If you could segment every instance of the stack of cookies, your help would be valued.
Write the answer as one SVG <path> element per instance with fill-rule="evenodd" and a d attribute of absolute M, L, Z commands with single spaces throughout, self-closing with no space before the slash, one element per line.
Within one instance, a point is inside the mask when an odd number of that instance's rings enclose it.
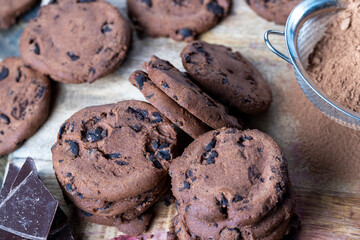
<path fill-rule="evenodd" d="M 174 230 L 169 235 L 170 239 L 220 239 L 224 240 L 235 239 L 282 239 L 284 235 L 288 233 L 290 226 L 290 222 L 294 213 L 294 198 L 288 174 L 286 159 L 282 155 L 280 148 L 271 137 L 257 130 L 249 130 L 243 131 L 232 128 L 224 128 L 217 130 L 211 131 L 198 138 L 185 149 L 184 153 L 170 164 L 170 171 L 173 193 L 177 201 L 178 216 L 174 220 Z"/>
<path fill-rule="evenodd" d="M 184 67 L 188 72 L 181 72 L 170 63 L 153 55 L 150 61 L 143 64 L 144 71 L 135 71 L 129 78 L 130 82 L 139 89 L 148 101 L 167 117 L 171 121 L 192 137 L 196 138 L 212 129 L 218 129 L 224 127 L 233 127 L 241 129 L 242 125 L 238 118 L 230 115 L 230 111 L 247 114 L 258 114 L 268 109 L 272 100 L 271 90 L 254 66 L 237 52 L 232 52 L 230 48 L 224 46 L 211 44 L 200 41 L 195 41 L 187 45 L 181 54 Z"/>
<path fill-rule="evenodd" d="M 59 183 L 63 190 L 65 196 L 72 201 L 77 208 L 80 216 L 91 222 L 118 227 L 120 231 L 130 235 L 137 235 L 143 233 L 152 215 L 145 211 L 162 197 L 169 188 L 168 166 L 176 151 L 177 134 L 170 121 L 149 104 L 141 101 L 124 101 L 116 104 L 88 107 L 76 113 L 65 122 L 60 128 L 56 144 L 52 147 L 54 169 Z"/>

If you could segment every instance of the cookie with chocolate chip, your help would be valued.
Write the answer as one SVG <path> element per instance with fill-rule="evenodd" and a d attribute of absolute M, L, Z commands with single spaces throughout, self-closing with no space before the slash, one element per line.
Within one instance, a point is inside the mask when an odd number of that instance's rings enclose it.
<path fill-rule="evenodd" d="M 167 117 L 167 118 L 192 137 L 195 138 L 205 133 L 210 130 L 210 128 L 170 98 L 155 85 L 148 76 L 147 73 L 137 70 L 130 76 L 129 80 L 134 86 L 138 88 L 148 101 Z"/>
<path fill-rule="evenodd" d="M 17 17 L 18 17 L 22 14 L 26 13 L 29 10 L 38 2 L 40 1 L 37 0 L 0 0 L 0 29 L 6 29 L 8 28 L 16 22 Z"/>
<path fill-rule="evenodd" d="M 247 4 L 260 16 L 265 19 L 269 20 L 267 21 L 272 21 L 278 24 L 285 25 L 288 17 L 293 9 L 303 0 L 271 0 L 273 1 L 265 0 L 246 0 Z"/>
<path fill-rule="evenodd" d="M 125 58 L 129 48 L 132 34 L 130 26 L 128 22 L 120 13 L 117 8 L 106 2 L 100 0 L 86 1 L 65 0 L 61 1 L 54 1 L 50 4 L 41 8 L 36 18 L 32 20 L 22 34 L 20 42 L 20 52 L 26 64 L 43 73 L 51 76 L 54 80 L 66 83 L 76 83 L 91 82 L 116 70 L 121 64 Z"/>
<path fill-rule="evenodd" d="M 268 109 L 272 100 L 272 95 L 270 87 L 263 78 L 258 70 L 245 58 L 238 52 L 234 52 L 229 48 L 222 45 L 211 44 L 203 41 L 195 41 L 188 44 L 181 53 L 182 62 L 184 67 L 193 80 L 205 91 L 214 98 L 224 102 L 226 106 L 230 106 L 240 112 L 248 114 L 258 114 Z"/>
<path fill-rule="evenodd" d="M 229 14 L 232 2 L 232 0 L 127 0 L 128 12 L 131 19 L 139 31 L 143 32 L 152 37 L 170 37 L 176 40 L 183 41 L 183 40 L 188 41 L 194 40 L 197 35 L 206 31 L 213 27 Z"/>
<path fill-rule="evenodd" d="M 176 132 L 170 121 L 148 103 L 132 100 L 107 105 L 88 107 L 74 114 L 60 127 L 56 144 L 52 148 L 54 170 L 58 180 L 67 196 L 78 195 L 85 199 L 98 199 L 103 201 L 112 202 L 132 197 L 154 189 L 166 177 L 168 165 L 174 156 L 176 143 Z"/>
<path fill-rule="evenodd" d="M 98 224 L 117 227 L 121 232 L 134 236 L 142 234 L 147 228 L 152 217 L 152 214 L 148 213 L 146 213 L 135 218 L 131 220 L 125 220 L 120 216 L 105 217 L 101 216 L 94 215 L 84 211 L 77 209 L 76 213 L 80 218 L 81 219 Z"/>
<path fill-rule="evenodd" d="M 185 149 L 183 155 L 174 160 L 170 166 L 173 193 L 182 209 L 189 215 L 200 219 L 206 222 L 217 222 L 231 220 L 238 225 L 251 225 L 256 223 L 270 212 L 283 197 L 286 191 L 289 181 L 286 161 L 282 155 L 280 148 L 271 137 L 257 130 L 250 130 L 242 131 L 232 128 L 222 128 L 222 129 L 209 132 L 199 137 Z"/>
<path fill-rule="evenodd" d="M 198 87 L 189 76 L 188 74 L 181 72 L 170 63 L 167 61 L 160 59 L 155 56 L 152 56 L 150 61 L 143 64 L 143 68 L 148 72 L 148 76 L 156 86 L 179 105 L 204 123 L 213 128 L 216 129 L 223 127 L 232 127 L 243 128 L 236 118 L 228 114 L 227 109 L 220 103 L 216 101 Z"/>
<path fill-rule="evenodd" d="M 21 58 L 10 57 L 0 63 L 0 155 L 8 154 L 20 146 L 27 138 L 31 137 L 44 122 L 48 116 L 50 100 L 50 82 L 48 78 L 25 65 Z"/>

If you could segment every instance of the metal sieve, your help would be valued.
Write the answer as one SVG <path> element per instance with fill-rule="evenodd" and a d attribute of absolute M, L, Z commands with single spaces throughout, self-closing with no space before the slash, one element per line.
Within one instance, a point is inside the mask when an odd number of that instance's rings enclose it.
<path fill-rule="evenodd" d="M 306 71 L 308 64 L 308 59 L 318 41 L 322 38 L 329 22 L 336 14 L 340 10 L 346 8 L 346 2 L 337 0 L 304 0 L 293 10 L 288 19 L 285 28 L 285 32 L 270 30 L 265 33 L 264 37 L 266 45 L 272 52 L 286 61 L 293 65 L 297 81 L 305 94 L 317 108 L 319 108 L 322 112 L 333 120 L 343 125 L 360 131 L 360 114 L 351 110 L 343 106 L 327 95 L 310 77 Z M 289 56 L 285 55 L 279 51 L 270 43 L 269 34 L 285 36 L 285 41 Z"/>

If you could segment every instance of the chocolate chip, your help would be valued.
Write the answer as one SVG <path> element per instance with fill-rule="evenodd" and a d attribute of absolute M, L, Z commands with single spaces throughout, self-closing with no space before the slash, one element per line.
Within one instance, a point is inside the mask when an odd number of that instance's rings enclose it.
<path fill-rule="evenodd" d="M 258 170 L 255 165 L 253 165 L 249 167 L 248 170 L 248 178 L 251 184 L 253 184 L 257 178 L 258 180 L 260 176 L 260 174 Z"/>
<path fill-rule="evenodd" d="M 159 147 L 159 149 L 162 149 L 170 147 L 170 143 L 164 142 L 166 143 L 161 144 Z"/>
<path fill-rule="evenodd" d="M 95 68 L 91 67 L 90 67 L 89 71 L 93 74 L 97 73 L 96 72 Z"/>
<path fill-rule="evenodd" d="M 35 97 L 35 99 L 41 99 L 43 96 L 46 90 L 45 86 L 40 86 L 37 91 Z"/>
<path fill-rule="evenodd" d="M 77 0 L 77 3 L 84 3 L 95 2 L 98 0 Z"/>
<path fill-rule="evenodd" d="M 63 123 L 59 129 L 58 135 L 60 140 L 62 139 L 62 135 L 63 135 L 66 129 L 66 124 L 67 126 L 68 122 L 65 122 L 64 125 Z"/>
<path fill-rule="evenodd" d="M 169 89 L 170 87 L 169 86 L 165 81 L 161 86 L 165 89 Z"/>
<path fill-rule="evenodd" d="M 66 191 L 71 192 L 73 191 L 72 185 L 70 184 L 66 184 L 65 187 Z"/>
<path fill-rule="evenodd" d="M 193 176 L 193 174 L 192 170 L 188 170 L 186 174 L 187 179 L 188 178 Z"/>
<path fill-rule="evenodd" d="M 150 153 L 149 151 L 149 157 L 148 157 L 151 162 L 152 160 L 154 167 L 155 165 L 155 168 L 159 169 L 163 169 L 162 165 L 161 164 L 158 160 L 155 155 L 155 152 L 151 151 Z"/>
<path fill-rule="evenodd" d="M 180 188 L 179 191 L 183 191 L 185 189 L 190 189 L 190 183 L 186 181 L 184 181 L 184 185 L 183 188 Z"/>
<path fill-rule="evenodd" d="M 187 213 L 190 207 L 188 204 L 185 209 L 185 210 Z"/>
<path fill-rule="evenodd" d="M 232 202 L 236 202 L 235 203 L 243 200 L 243 197 L 240 195 L 236 194 L 232 200 Z"/>
<path fill-rule="evenodd" d="M 222 84 L 225 84 L 229 82 L 227 78 L 223 78 L 222 80 Z"/>
<path fill-rule="evenodd" d="M 154 120 L 152 120 L 152 123 L 158 123 L 163 121 L 163 119 L 162 115 L 158 112 L 153 112 L 152 115 L 154 118 Z"/>
<path fill-rule="evenodd" d="M 244 147 L 245 147 L 243 143 L 247 140 L 253 140 L 253 137 L 249 136 L 241 136 L 238 142 L 237 143 L 239 146 Z"/>
<path fill-rule="evenodd" d="M 180 34 L 183 38 L 183 40 L 189 37 L 193 36 L 193 31 L 191 29 L 185 28 L 181 28 L 183 29 L 178 30 L 178 34 Z"/>
<path fill-rule="evenodd" d="M 79 147 L 77 142 L 69 140 L 65 140 L 65 142 L 69 144 L 70 148 L 71 151 L 75 158 L 76 157 L 77 157 L 79 153 Z"/>
<path fill-rule="evenodd" d="M 186 63 L 194 63 L 191 59 L 191 57 L 187 54 L 182 55 L 184 56 L 184 59 Z"/>
<path fill-rule="evenodd" d="M 209 3 L 206 6 L 208 11 L 213 12 L 216 16 L 220 16 L 219 17 L 224 15 L 224 9 L 215 1 L 213 1 Z"/>
<path fill-rule="evenodd" d="M 223 206 L 228 206 L 228 201 L 224 195 L 222 193 L 222 199 L 221 197 L 220 204 Z"/>
<path fill-rule="evenodd" d="M 4 114 L 0 114 L 0 119 L 2 119 L 5 123 L 5 124 L 9 125 L 10 124 L 10 120 L 8 116 Z"/>
<path fill-rule="evenodd" d="M 214 148 L 216 144 L 216 140 L 214 139 L 212 140 L 211 140 L 209 144 L 205 147 L 205 151 L 208 152 L 213 148 Z"/>
<path fill-rule="evenodd" d="M 35 49 L 34 47 L 34 53 L 38 55 L 40 55 L 40 49 L 38 43 L 35 43 L 34 45 Z"/>
<path fill-rule="evenodd" d="M 135 114 L 136 118 L 142 121 L 143 121 L 149 118 L 148 113 L 148 111 L 147 110 L 139 109 L 134 109 L 130 107 L 128 107 L 127 112 Z"/>
<path fill-rule="evenodd" d="M 86 212 L 82 210 L 80 211 L 87 217 L 89 217 L 93 215 L 93 214 Z"/>
<path fill-rule="evenodd" d="M 148 7 L 152 7 L 152 1 L 150 0 L 141 0 L 141 2 L 145 3 Z"/>
<path fill-rule="evenodd" d="M 8 68 L 7 68 L 3 66 L 1 71 L 0 74 L 0 81 L 1 81 L 8 77 L 9 72 Z"/>
<path fill-rule="evenodd" d="M 151 94 L 147 96 L 146 95 L 146 99 L 149 99 L 153 97 L 154 95 L 155 94 Z"/>
<path fill-rule="evenodd" d="M 19 82 L 22 76 L 22 73 L 19 67 L 17 70 L 17 72 L 18 72 L 15 80 L 17 81 L 15 82 Z M 1 80 L 1 76 L 0 78 Z"/>
<path fill-rule="evenodd" d="M 197 51 L 197 52 L 202 53 L 204 52 L 203 45 L 203 44 L 199 42 L 196 42 L 192 44 L 193 46 Z"/>
<path fill-rule="evenodd" d="M 280 182 L 278 182 L 279 183 L 276 183 L 275 188 L 279 194 L 281 192 L 284 190 L 284 184 Z"/>
<path fill-rule="evenodd" d="M 75 54 L 72 52 L 67 52 L 67 54 L 72 61 L 75 61 L 79 59 L 80 57 Z"/>
<path fill-rule="evenodd" d="M 139 76 L 138 74 L 135 78 L 135 80 L 140 90 L 142 90 L 144 82 L 148 81 L 147 80 L 147 77 L 141 74 Z"/>
<path fill-rule="evenodd" d="M 125 165 L 129 165 L 129 163 L 125 161 L 120 161 L 116 160 L 115 163 L 121 166 Z"/>
<path fill-rule="evenodd" d="M 123 156 L 119 153 L 112 153 L 110 154 L 106 154 L 103 156 L 107 159 L 120 158 Z"/>
<path fill-rule="evenodd" d="M 76 196 L 77 196 L 81 199 L 83 199 L 83 195 L 82 194 L 77 192 L 75 195 Z"/>
<path fill-rule="evenodd" d="M 111 32 L 112 30 L 112 28 L 107 24 L 109 23 L 104 23 L 101 29 L 101 32 L 104 34 L 108 32 Z"/>
<path fill-rule="evenodd" d="M 157 153 L 157 157 L 160 157 L 158 158 L 163 159 L 167 161 L 171 160 L 171 155 L 169 151 L 170 150 L 164 151 L 165 150 L 161 150 Z"/>
<path fill-rule="evenodd" d="M 250 82 L 251 85 L 255 85 L 255 79 L 251 76 L 247 76 L 245 79 Z"/>
<path fill-rule="evenodd" d="M 136 132 L 140 132 L 141 131 L 141 127 L 137 125 L 133 126 L 130 126 L 130 128 L 134 130 Z"/>
<path fill-rule="evenodd" d="M 205 156 L 207 165 L 208 164 L 214 164 L 215 162 L 215 157 L 218 157 L 218 153 L 215 151 L 210 151 L 212 152 L 208 152 Z"/>
<path fill-rule="evenodd" d="M 102 127 L 98 127 L 94 130 L 95 129 L 90 129 L 86 134 L 86 140 L 89 142 L 96 142 L 101 140 L 105 137 L 107 136 L 107 131 L 101 128 Z"/>

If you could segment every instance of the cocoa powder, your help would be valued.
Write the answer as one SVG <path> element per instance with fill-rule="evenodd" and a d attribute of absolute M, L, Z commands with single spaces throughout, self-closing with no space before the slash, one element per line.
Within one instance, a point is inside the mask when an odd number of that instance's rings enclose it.
<path fill-rule="evenodd" d="M 317 44 L 313 52 L 309 58 L 309 66 L 308 71 L 312 79 L 332 98 L 344 106 L 360 113 L 360 0 L 349 0 L 348 8 L 339 12 L 332 20 L 327 29 L 323 38 Z"/>

